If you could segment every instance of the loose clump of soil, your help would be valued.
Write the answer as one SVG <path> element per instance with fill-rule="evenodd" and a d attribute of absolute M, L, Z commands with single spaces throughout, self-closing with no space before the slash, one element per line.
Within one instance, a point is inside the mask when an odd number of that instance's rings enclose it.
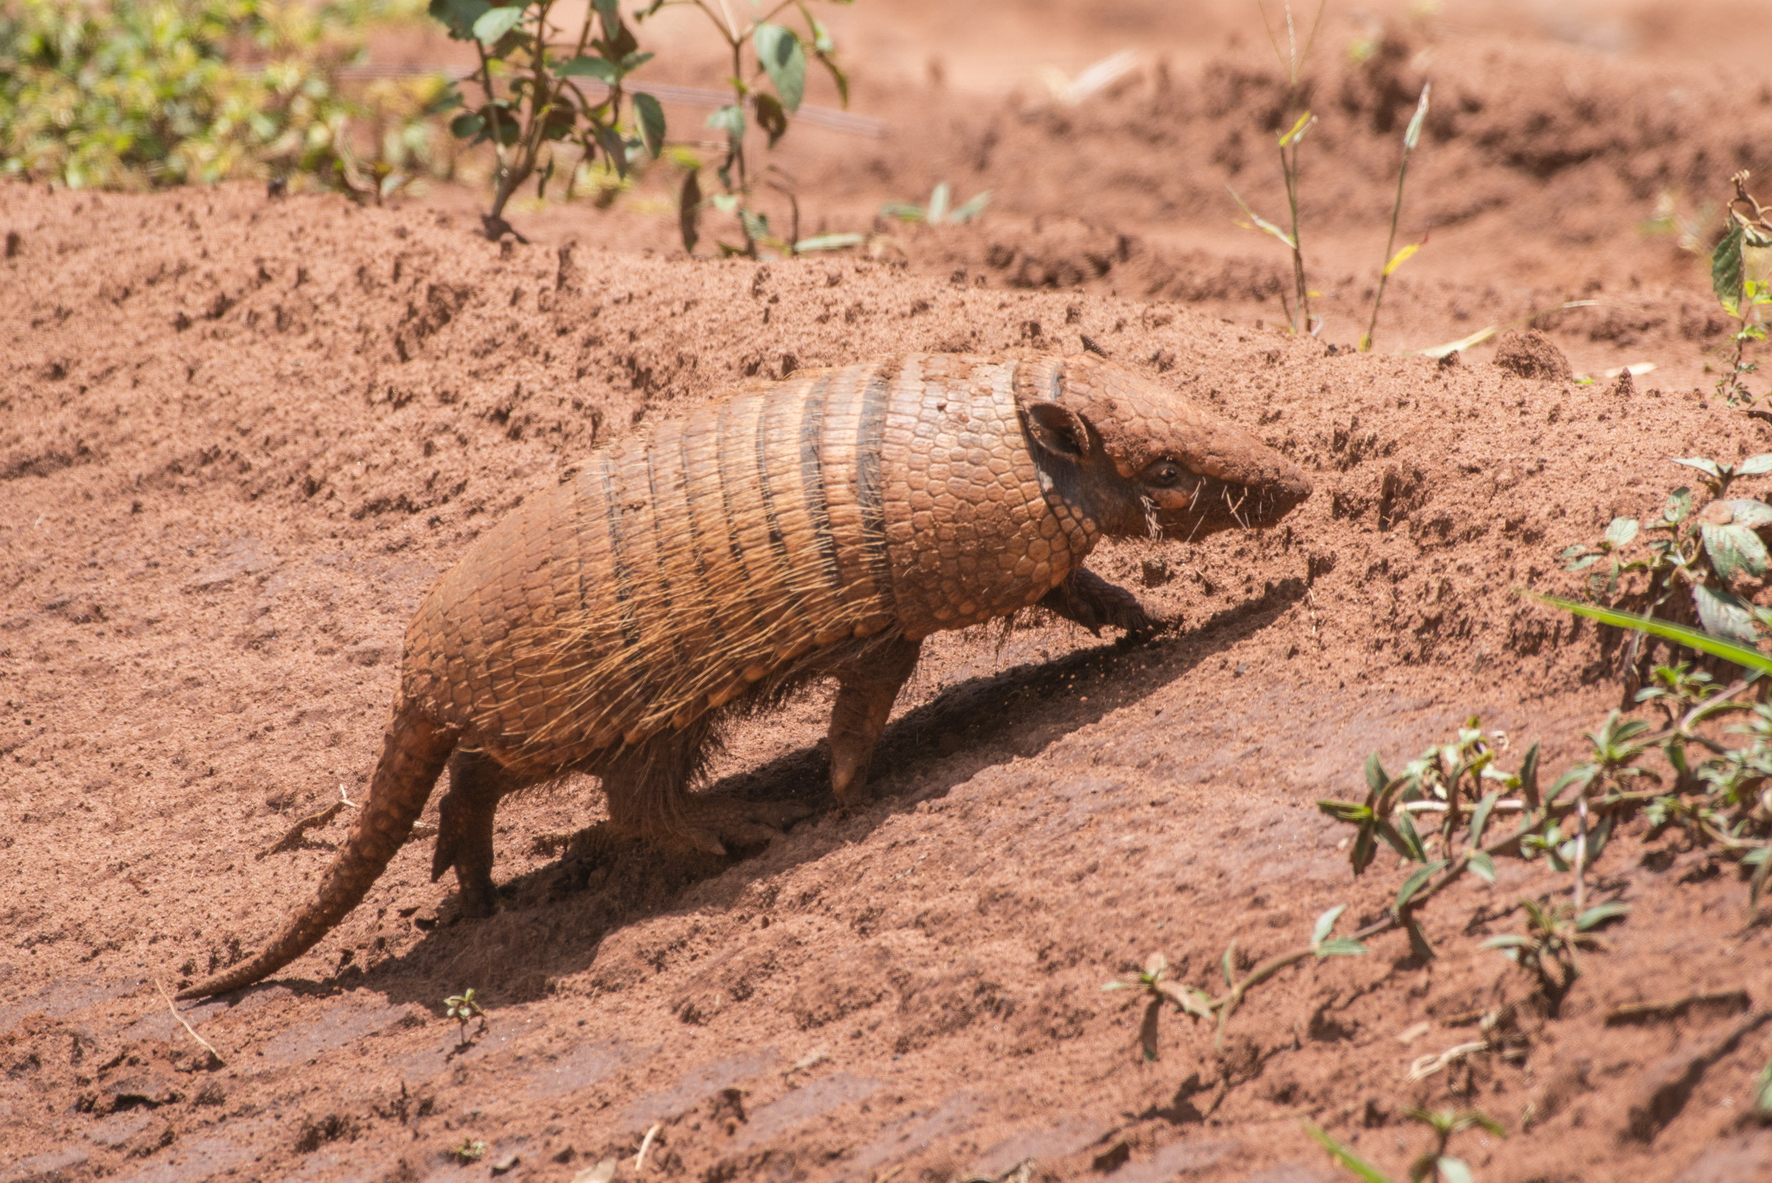
<path fill-rule="evenodd" d="M 0 909 L 0 1178 L 567 1178 L 611 1155 L 668 1178 L 947 1179 L 1034 1163 L 1038 1178 L 1333 1179 L 1296 1117 L 1309 1116 L 1397 1177 L 1429 1141 L 1409 1106 L 1480 1108 L 1511 1135 L 1459 1134 L 1451 1147 L 1487 1179 L 1745 1180 L 1772 1172 L 1772 1133 L 1752 1119 L 1750 1085 L 1771 1054 L 1772 927 L 1747 923 L 1735 868 L 1633 822 L 1595 868 L 1594 891 L 1632 904 L 1555 1015 L 1527 977 L 1480 941 L 1518 928 L 1520 897 L 1565 898 L 1569 877 L 1515 860 L 1449 891 L 1423 917 L 1440 956 L 1418 962 L 1399 933 L 1374 939 L 1370 956 L 1306 961 L 1250 994 L 1215 1051 L 1211 1031 L 1166 1016 L 1156 1063 L 1139 1058 L 1140 998 L 1099 989 L 1162 951 L 1176 980 L 1215 990 L 1227 946 L 1238 971 L 1307 941 L 1315 916 L 1345 902 L 1344 929 L 1385 915 L 1401 878 L 1387 853 L 1359 880 L 1318 798 L 1360 796 L 1369 752 L 1395 768 L 1475 715 L 1558 772 L 1586 751 L 1580 734 L 1619 701 L 1614 639 L 1516 597 L 1515 587 L 1575 591 L 1558 555 L 1620 515 L 1653 516 L 1679 477 L 1670 457 L 1772 451 L 1765 424 L 1656 377 L 1578 384 L 1554 335 L 1502 340 L 1491 363 L 1365 354 L 1203 314 L 1175 294 L 955 277 L 954 240 L 915 240 L 909 265 L 843 256 L 763 263 L 650 257 L 571 242 L 489 244 L 434 206 L 375 209 L 242 187 L 125 197 L 0 186 L 0 229 L 16 232 L 0 324 L 0 825 L 17 889 Z M 180 1012 L 222 1063 L 180 1026 L 158 992 L 240 960 L 312 889 L 349 821 L 349 806 L 267 855 L 298 820 L 361 794 L 392 693 L 406 617 L 434 578 L 521 498 L 575 473 L 591 449 L 754 379 L 907 350 L 1078 352 L 1088 344 L 1253 429 L 1308 470 L 1317 492 L 1277 530 L 1105 551 L 1090 565 L 1179 623 L 1165 636 L 1127 644 L 1042 620 L 935 639 L 875 762 L 876 805 L 842 815 L 824 793 L 824 690 L 736 730 L 707 791 L 806 801 L 814 815 L 746 859 L 670 862 L 606 836 L 596 786 L 585 779 L 505 803 L 498 833 L 500 913 L 463 922 L 416 839 L 346 922 L 271 985 Z M 465 1046 L 443 1000 L 472 987 L 489 1021 Z M 1438 1071 L 1411 1079 L 1415 1062 L 1475 1042 Z"/>

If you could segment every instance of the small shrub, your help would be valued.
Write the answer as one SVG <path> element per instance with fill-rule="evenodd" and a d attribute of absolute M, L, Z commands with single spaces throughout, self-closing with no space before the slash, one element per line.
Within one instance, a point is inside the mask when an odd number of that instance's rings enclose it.
<path fill-rule="evenodd" d="M 339 67 L 361 53 L 369 26 L 411 18 L 416 0 L 327 0 L 314 6 L 294 0 L 119 0 L 103 5 L 70 0 L 19 0 L 0 12 L 0 171 L 73 187 L 136 189 L 244 177 L 313 183 L 376 198 L 424 171 L 445 171 L 449 163 L 433 141 L 433 117 L 449 100 L 449 87 L 440 75 L 377 82 L 355 96 L 340 88 Z"/>

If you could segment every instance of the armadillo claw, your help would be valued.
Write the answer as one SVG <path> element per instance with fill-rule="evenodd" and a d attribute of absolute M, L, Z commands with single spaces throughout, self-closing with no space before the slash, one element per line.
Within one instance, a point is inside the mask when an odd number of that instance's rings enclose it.
<path fill-rule="evenodd" d="M 1065 580 L 1053 588 L 1037 602 L 1039 606 L 1076 623 L 1098 636 L 1101 627 L 1111 627 L 1130 632 L 1150 632 L 1159 628 L 1159 622 L 1149 615 L 1133 593 L 1109 583 L 1085 568 L 1078 568 Z"/>

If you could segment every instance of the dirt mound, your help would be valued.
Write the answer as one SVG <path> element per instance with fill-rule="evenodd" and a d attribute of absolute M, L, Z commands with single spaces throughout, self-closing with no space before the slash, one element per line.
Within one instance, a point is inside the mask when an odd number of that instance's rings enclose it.
<path fill-rule="evenodd" d="M 1138 1003 L 1098 988 L 1161 948 L 1184 980 L 1209 986 L 1229 943 L 1239 966 L 1298 943 L 1325 907 L 1382 917 L 1396 889 L 1386 874 L 1351 880 L 1337 828 L 1311 802 L 1355 793 L 1369 751 L 1398 763 L 1475 713 L 1559 766 L 1617 692 L 1593 632 L 1517 600 L 1514 586 L 1563 587 L 1558 551 L 1662 503 L 1672 456 L 1766 451 L 1766 428 L 1689 393 L 1526 379 L 1492 365 L 1357 355 L 1159 303 L 995 285 L 854 259 L 716 263 L 482 242 L 423 206 L 363 211 L 331 198 L 269 202 L 252 189 L 101 198 L 0 187 L 0 224 L 20 234 L 0 336 L 13 382 L 0 395 L 0 750 L 6 850 L 24 889 L 5 910 L 0 1037 L 11 1178 L 478 1177 L 515 1155 L 521 1177 L 562 1179 L 656 1130 L 648 1168 L 691 1177 L 945 1178 L 1035 1160 L 1051 1177 L 1329 1178 L 1293 1116 L 1307 1112 L 1387 1165 L 1420 1148 L 1407 1104 L 1473 1103 L 1530 1132 L 1461 1145 L 1487 1178 L 1751 1178 L 1772 1150 L 1738 1115 L 1765 1051 L 1758 986 L 1772 957 L 1767 928 L 1740 929 L 1741 884 L 1674 845 L 1608 854 L 1607 880 L 1637 908 L 1554 1021 L 1482 936 L 1511 926 L 1511 900 L 1564 885 L 1534 864 L 1506 864 L 1496 888 L 1462 887 L 1427 922 L 1442 957 L 1423 967 L 1400 943 L 1286 972 L 1237 1011 L 1222 1055 L 1206 1033 L 1166 1026 L 1159 1063 L 1137 1064 Z M 419 594 L 500 513 L 581 465 L 588 450 L 753 378 L 911 349 L 1074 351 L 1087 346 L 1144 369 L 1258 432 L 1312 472 L 1318 492 L 1284 527 L 1261 535 L 1113 549 L 1091 564 L 1179 621 L 1171 635 L 1132 646 L 1041 621 L 934 642 L 877 759 L 880 803 L 842 816 L 823 791 L 823 692 L 737 731 L 709 791 L 806 800 L 816 815 L 749 860 L 670 864 L 604 837 L 588 781 L 518 799 L 501 811 L 498 916 L 461 922 L 421 840 L 400 855 L 366 902 L 281 983 L 183 1015 L 228 1063 L 212 1065 L 155 992 L 233 961 L 267 935 L 328 862 L 343 819 L 310 831 L 294 852 L 254 858 L 305 816 L 363 785 L 391 693 L 403 626 Z M 1472 1040 L 1471 1023 L 1493 1009 L 1508 1049 L 1411 1082 L 1410 1061 Z M 469 986 L 490 1006 L 490 1030 L 463 1051 L 441 1004 Z M 1626 1003 L 1744 989 L 1748 997 L 1609 1025 Z M 446 1155 L 486 1142 L 472 1168 Z"/>

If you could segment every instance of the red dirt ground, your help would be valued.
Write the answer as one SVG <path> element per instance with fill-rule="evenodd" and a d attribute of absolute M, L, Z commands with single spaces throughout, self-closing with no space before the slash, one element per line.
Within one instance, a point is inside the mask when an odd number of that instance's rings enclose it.
<path fill-rule="evenodd" d="M 893 124 L 880 141 L 797 128 L 783 147 L 810 224 L 863 228 L 879 202 L 948 181 L 998 196 L 978 226 L 901 234 L 906 260 L 709 261 L 674 254 L 658 175 L 606 212 L 557 205 L 515 213 L 532 246 L 472 237 L 471 194 L 446 191 L 376 209 L 240 186 L 125 197 L 0 185 L 0 231 L 16 233 L 0 274 L 0 840 L 18 885 L 0 915 L 0 1180 L 567 1179 L 612 1155 L 624 1180 L 649 1129 L 648 1178 L 938 1180 L 1030 1168 L 1035 1178 L 1300 1183 L 1341 1177 L 1298 1124 L 1309 1116 L 1399 1179 L 1430 1140 L 1408 1106 L 1478 1107 L 1510 1132 L 1453 1139 L 1483 1182 L 1772 1178 L 1772 1131 L 1751 1121 L 1751 1082 L 1772 1053 L 1772 926 L 1745 924 L 1746 887 L 1730 866 L 1636 827 L 1607 850 L 1594 886 L 1633 905 L 1554 1019 L 1483 936 L 1518 928 L 1520 896 L 1564 899 L 1569 878 L 1505 859 L 1496 885 L 1461 884 L 1426 915 L 1440 957 L 1422 965 L 1392 933 L 1364 957 L 1303 964 L 1251 994 L 1215 1054 L 1210 1032 L 1167 1018 L 1158 1062 L 1137 1055 L 1138 999 L 1098 988 L 1161 950 L 1184 981 L 1210 987 L 1231 941 L 1242 966 L 1303 943 L 1317 914 L 1341 902 L 1360 923 L 1383 916 L 1399 879 L 1388 856 L 1358 881 L 1317 797 L 1359 795 L 1368 752 L 1395 767 L 1475 714 L 1561 771 L 1620 693 L 1604 638 L 1515 598 L 1512 588 L 1575 589 L 1557 555 L 1681 483 L 1670 457 L 1772 451 L 1772 430 L 1707 393 L 1722 327 L 1699 260 L 1636 230 L 1665 188 L 1714 204 L 1739 166 L 1772 181 L 1772 41 L 1715 5 L 1485 8 L 1423 22 L 1385 10 L 1392 42 L 1371 68 L 1343 64 L 1354 18 L 1332 12 L 1319 51 L 1323 125 L 1307 156 L 1305 207 L 1328 323 L 1319 342 L 1280 332 L 1275 244 L 1229 226 L 1225 181 L 1272 214 L 1280 202 L 1263 129 L 1277 80 L 1253 11 L 1213 4 L 1180 30 L 1164 5 L 1120 5 L 1097 19 L 1035 2 L 993 4 L 964 31 L 947 5 L 856 6 L 841 30 L 859 50 L 857 108 Z M 1312 473 L 1316 494 L 1276 531 L 1104 552 L 1091 564 L 1181 623 L 1156 641 L 1122 644 L 1049 622 L 937 638 L 876 758 L 877 805 L 840 814 L 823 788 L 822 690 L 737 730 L 706 791 L 805 802 L 815 813 L 749 858 L 672 863 L 607 836 L 592 780 L 511 800 L 499 813 L 500 913 L 463 921 L 416 840 L 339 929 L 270 984 L 180 1012 L 226 1063 L 212 1062 L 157 993 L 231 962 L 266 937 L 327 866 L 342 817 L 293 852 L 257 857 L 299 818 L 365 786 L 415 601 L 480 531 L 605 442 L 762 375 L 916 349 L 1077 351 L 1083 336 L 1267 437 Z M 1389 290 L 1379 349 L 1415 349 L 1578 295 L 1606 302 L 1542 323 L 1580 373 L 1654 360 L 1634 390 L 1514 377 L 1474 349 L 1451 367 L 1397 353 L 1349 354 L 1382 240 L 1401 122 L 1425 76 L 1437 95 L 1402 233 L 1435 233 Z M 1148 55 L 1137 76 L 1072 110 L 1037 97 L 1036 64 L 1076 69 L 1129 44 Z M 1493 1008 L 1505 1047 L 1412 1082 L 1414 1060 L 1468 1042 Z M 442 1000 L 471 986 L 489 1009 L 488 1030 L 463 1051 Z M 1636 1026 L 1607 1020 L 1630 1003 L 1743 992 Z M 448 1152 L 479 1139 L 485 1156 L 460 1166 Z"/>

